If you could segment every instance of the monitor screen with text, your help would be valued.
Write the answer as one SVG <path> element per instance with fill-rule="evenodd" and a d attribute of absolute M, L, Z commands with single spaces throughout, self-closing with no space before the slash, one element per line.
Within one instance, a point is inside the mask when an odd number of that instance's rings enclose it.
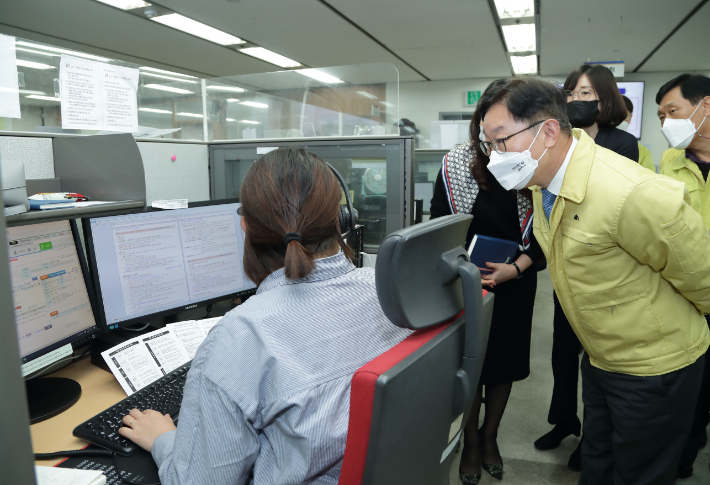
<path fill-rule="evenodd" d="M 254 284 L 244 274 L 242 263 L 244 242 L 244 235 L 237 210 L 240 204 L 232 203 L 89 219 L 91 237 L 99 284 L 99 289 L 106 325 L 113 330 L 123 323 L 151 315 L 173 311 L 180 311 L 192 305 L 213 301 L 254 288 Z"/>
<path fill-rule="evenodd" d="M 7 228 L 9 264 L 16 324 L 21 358 L 24 363 L 62 346 L 94 333 L 97 329 L 84 275 L 69 221 L 58 221 Z"/>

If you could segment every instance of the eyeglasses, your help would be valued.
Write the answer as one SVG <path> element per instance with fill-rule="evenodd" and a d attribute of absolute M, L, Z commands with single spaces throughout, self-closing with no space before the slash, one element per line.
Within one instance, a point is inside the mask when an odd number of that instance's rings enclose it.
<path fill-rule="evenodd" d="M 482 151 L 486 156 L 490 156 L 492 150 L 496 151 L 497 153 L 502 154 L 507 151 L 505 141 L 511 138 L 516 135 L 536 126 L 537 125 L 547 120 L 540 120 L 517 132 L 507 136 L 503 138 L 495 139 L 491 140 L 490 142 L 482 141 L 479 145 Z"/>
<path fill-rule="evenodd" d="M 592 88 L 586 88 L 577 92 L 568 90 L 564 91 L 567 98 L 567 102 L 572 102 L 575 98 L 581 101 L 588 101 L 592 96 L 595 92 Z"/>

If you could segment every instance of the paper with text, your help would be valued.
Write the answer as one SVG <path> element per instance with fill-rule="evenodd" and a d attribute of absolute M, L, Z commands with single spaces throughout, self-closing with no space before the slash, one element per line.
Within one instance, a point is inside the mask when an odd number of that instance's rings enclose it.
<path fill-rule="evenodd" d="M 171 329 L 172 329 L 183 344 L 191 359 L 193 359 L 200 345 L 206 337 L 206 333 L 202 329 L 197 321 L 184 321 L 166 325 Z"/>
<path fill-rule="evenodd" d="M 35 466 L 36 481 L 37 485 L 102 485 L 106 484 L 106 477 L 101 470 L 89 470 L 41 466 Z"/>
<path fill-rule="evenodd" d="M 0 118 L 21 118 L 19 95 L 18 78 L 15 45 L 15 37 L 10 36 L 0 35 Z"/>
<path fill-rule="evenodd" d="M 60 63 L 60 85 L 62 128 L 67 129 L 109 130 L 121 132 L 138 132 L 137 103 L 137 93 L 139 74 L 138 70 L 62 55 Z"/>

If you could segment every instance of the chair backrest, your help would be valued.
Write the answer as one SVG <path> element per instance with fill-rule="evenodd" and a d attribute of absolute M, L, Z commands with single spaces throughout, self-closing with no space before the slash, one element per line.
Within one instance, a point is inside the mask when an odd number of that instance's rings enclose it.
<path fill-rule="evenodd" d="M 339 485 L 389 485 L 396 483 L 448 484 L 453 453 L 469 414 L 484 358 L 493 306 L 493 295 L 482 291 L 478 269 L 470 263 L 463 247 L 472 216 L 454 215 L 406 228 L 387 237 L 380 248 L 376 265 L 377 292 L 384 312 L 395 325 L 418 330 L 399 344 L 362 367 L 354 375 L 351 387 L 350 416 L 346 448 Z"/>

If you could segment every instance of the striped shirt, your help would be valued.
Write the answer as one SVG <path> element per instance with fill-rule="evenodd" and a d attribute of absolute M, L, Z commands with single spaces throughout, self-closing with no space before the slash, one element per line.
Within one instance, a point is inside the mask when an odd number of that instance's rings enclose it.
<path fill-rule="evenodd" d="M 261 283 L 256 295 L 223 317 L 200 346 L 188 375 L 177 430 L 160 435 L 151 449 L 163 484 L 252 484 L 256 485 L 337 484 L 342 464 L 348 428 L 350 385 L 354 371 L 403 340 L 411 331 L 396 327 L 383 314 L 376 295 L 374 270 L 356 268 L 340 253 L 335 256 L 316 260 L 316 270 L 301 280 L 287 280 L 282 269 L 274 272 Z"/>

